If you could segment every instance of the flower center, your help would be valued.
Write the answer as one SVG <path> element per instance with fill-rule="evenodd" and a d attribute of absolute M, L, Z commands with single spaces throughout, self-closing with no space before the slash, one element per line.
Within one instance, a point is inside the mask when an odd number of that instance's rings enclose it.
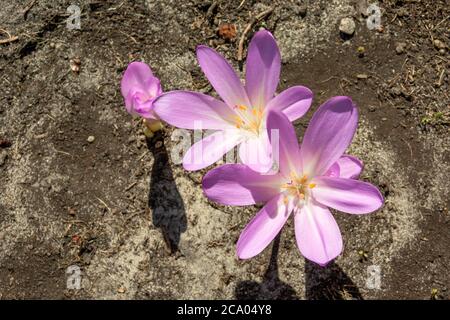
<path fill-rule="evenodd" d="M 247 130 L 256 134 L 259 134 L 263 118 L 263 110 L 259 108 L 249 108 L 243 105 L 236 105 L 233 109 L 235 110 L 236 114 L 234 118 L 236 128 L 241 129 Z"/>
<path fill-rule="evenodd" d="M 281 186 L 282 190 L 286 192 L 285 202 L 286 204 L 289 196 L 293 197 L 298 200 L 303 200 L 309 195 L 309 190 L 314 188 L 316 185 L 315 183 L 311 183 L 306 174 L 300 177 L 294 172 L 290 172 L 290 182 L 286 183 Z"/>

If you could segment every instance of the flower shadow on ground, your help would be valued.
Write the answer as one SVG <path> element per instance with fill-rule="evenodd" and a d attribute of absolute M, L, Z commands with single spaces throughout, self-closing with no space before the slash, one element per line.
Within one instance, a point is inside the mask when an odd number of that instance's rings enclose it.
<path fill-rule="evenodd" d="M 333 262 L 324 267 L 319 266 L 307 260 L 305 262 L 305 298 L 309 300 L 348 300 L 352 299 L 357 300 L 363 300 L 358 288 L 353 282 L 339 266 Z"/>
<path fill-rule="evenodd" d="M 172 254 L 177 253 L 180 240 L 181 233 L 185 232 L 187 227 L 187 219 L 183 201 L 175 182 L 169 161 L 169 156 L 166 148 L 164 144 L 164 132 L 158 131 L 153 138 L 147 140 L 147 145 L 148 149 L 152 154 L 154 158 L 154 162 L 151 175 L 150 185 L 148 199 L 148 204 L 152 214 L 152 220 L 155 227 L 160 228 L 167 246 Z"/>
<path fill-rule="evenodd" d="M 235 289 L 235 295 L 236 299 L 241 300 L 272 299 L 293 300 L 298 298 L 294 289 L 289 285 L 280 280 L 278 272 L 278 261 L 277 263 L 280 240 L 280 234 L 278 234 L 273 243 L 271 256 L 269 265 L 261 283 L 254 281 L 242 281 L 238 283 Z"/>
<path fill-rule="evenodd" d="M 322 267 L 307 260 L 305 262 L 305 299 L 310 300 L 346 300 L 350 299 L 361 300 L 363 299 L 357 287 L 353 282 L 338 265 L 333 262 L 326 267 Z M 294 289 L 288 284 L 280 280 L 278 270 L 278 255 L 280 240 L 280 233 L 274 240 L 270 261 L 269 265 L 261 283 L 254 281 L 242 281 L 238 283 L 235 289 L 235 299 L 242 300 L 273 299 L 286 300 L 292 300 L 299 299 Z"/>

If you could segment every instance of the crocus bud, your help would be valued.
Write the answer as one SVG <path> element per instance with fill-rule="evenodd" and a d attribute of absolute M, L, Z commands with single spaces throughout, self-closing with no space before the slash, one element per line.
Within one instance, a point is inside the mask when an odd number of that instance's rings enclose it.
<path fill-rule="evenodd" d="M 153 101 L 162 94 L 160 80 L 154 76 L 149 66 L 142 62 L 132 62 L 127 68 L 123 76 L 121 83 L 121 92 L 124 98 L 126 110 L 131 114 L 140 116 L 152 123 L 159 122 L 159 117 L 153 112 Z"/>

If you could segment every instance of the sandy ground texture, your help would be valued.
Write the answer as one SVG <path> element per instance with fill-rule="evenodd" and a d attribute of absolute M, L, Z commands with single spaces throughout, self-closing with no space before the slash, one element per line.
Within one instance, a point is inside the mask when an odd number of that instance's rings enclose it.
<path fill-rule="evenodd" d="M 367 1 L 334 0 L 302 1 L 210 0 L 68 1 L 60 0 L 14 1 L 0 0 L 0 227 L 0 298 L 199 299 L 381 299 L 446 299 L 450 298 L 449 133 L 449 53 L 450 7 L 448 1 L 391 0 L 379 2 L 382 26 L 374 30 L 367 29 Z M 177 141 L 173 141 L 170 127 L 146 142 L 140 121 L 127 115 L 119 89 L 121 75 L 130 61 L 146 61 L 161 79 L 164 90 L 187 89 L 214 94 L 195 61 L 195 46 L 209 44 L 227 57 L 238 68 L 243 66 L 237 60 L 239 40 L 244 36 L 244 59 L 249 38 L 261 27 L 275 33 L 283 58 L 281 89 L 298 84 L 309 86 L 316 94 L 312 110 L 333 95 L 350 95 L 360 108 L 361 122 L 349 152 L 365 160 L 363 179 L 378 186 L 387 200 L 384 208 L 373 214 L 359 217 L 335 212 L 344 239 L 345 251 L 325 269 L 306 262 L 297 249 L 291 220 L 278 237 L 261 255 L 243 262 L 235 257 L 235 244 L 241 230 L 257 211 L 257 207 L 233 208 L 210 203 L 202 194 L 200 182 L 204 172 L 187 173 L 171 159 Z M 80 29 L 68 29 L 69 5 L 76 4 L 81 10 Z M 353 36 L 338 32 L 342 18 L 351 18 L 356 25 Z M 295 123 L 300 138 L 312 113 Z M 223 32 L 225 23 L 234 25 L 237 33 Z M 267 9 L 271 12 L 256 22 L 255 17 Z M 242 32 L 253 21 L 249 34 Z M 77 274 L 81 282 L 77 290 Z"/>

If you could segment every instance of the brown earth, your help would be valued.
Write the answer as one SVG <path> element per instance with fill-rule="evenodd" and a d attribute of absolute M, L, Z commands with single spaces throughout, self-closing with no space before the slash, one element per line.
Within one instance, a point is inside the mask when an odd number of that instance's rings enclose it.
<path fill-rule="evenodd" d="M 0 298 L 62 298 L 165 299 L 172 298 L 271 299 L 446 299 L 450 298 L 449 137 L 449 53 L 450 7 L 448 1 L 380 1 L 382 30 L 369 30 L 361 10 L 366 8 L 365 1 L 197 1 L 165 0 L 142 1 L 76 1 L 82 12 L 80 30 L 67 29 L 66 22 L 70 1 L 1 1 L 0 48 Z M 345 252 L 325 269 L 304 261 L 296 247 L 291 220 L 273 245 L 256 258 L 240 262 L 235 256 L 235 244 L 240 231 L 257 211 L 256 207 L 236 208 L 219 206 L 206 200 L 201 191 L 200 179 L 205 172 L 188 173 L 172 161 L 171 153 L 177 142 L 170 138 L 174 129 L 168 128 L 146 142 L 139 119 L 133 119 L 125 112 L 119 89 L 120 78 L 129 61 L 138 60 L 147 62 L 161 79 L 164 90 L 187 89 L 213 93 L 195 61 L 195 45 L 208 44 L 224 54 L 237 67 L 238 43 L 245 27 L 257 14 L 272 7 L 273 12 L 254 25 L 245 42 L 262 26 L 273 32 L 278 41 L 283 57 L 281 89 L 298 84 L 309 86 L 315 93 L 314 108 L 333 95 L 350 95 L 359 106 L 361 115 L 359 128 L 349 152 L 364 160 L 366 168 L 361 178 L 378 186 L 386 198 L 386 205 L 377 213 L 359 217 L 335 213 L 344 238 Z M 68 266 L 78 266 L 81 270 L 81 290 L 67 289 Z M 339 21 L 352 16 L 356 23 L 356 33 L 348 38 L 338 32 Z M 367 286 L 370 266 L 377 266 L 381 272 L 381 288 Z M 295 124 L 300 138 L 312 113 Z M 236 37 L 230 32 L 218 31 L 224 22 L 236 26 Z M 78 61 L 80 70 L 75 73 L 70 66 Z"/>

